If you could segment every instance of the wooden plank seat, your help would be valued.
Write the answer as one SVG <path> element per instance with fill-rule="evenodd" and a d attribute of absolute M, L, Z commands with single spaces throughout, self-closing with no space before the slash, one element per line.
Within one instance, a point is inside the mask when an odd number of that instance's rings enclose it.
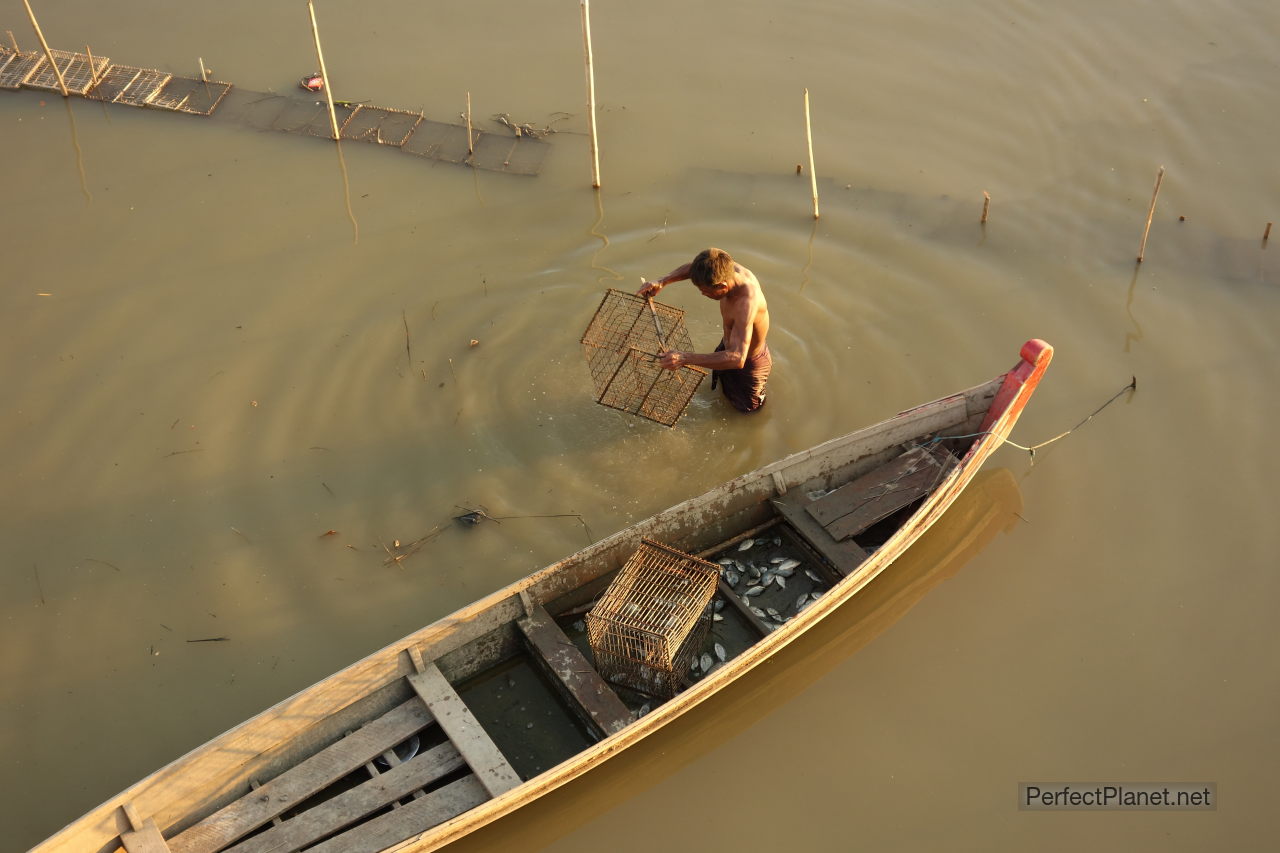
<path fill-rule="evenodd" d="M 846 540 L 929 493 L 958 462 L 953 454 L 940 444 L 931 444 L 910 449 L 890 462 L 836 489 L 805 507 L 806 512 L 837 541 Z"/>
<path fill-rule="evenodd" d="M 812 501 L 794 489 L 772 499 L 772 504 L 800 536 L 816 551 L 842 576 L 850 574 L 867 559 L 868 553 L 852 539 L 835 540 L 826 529 L 812 518 L 805 509 Z"/>
<path fill-rule="evenodd" d="M 361 824 L 318 845 L 308 848 L 308 853 L 378 853 L 486 802 L 490 796 L 475 774 L 469 774 L 398 809 Z"/>
<path fill-rule="evenodd" d="M 600 736 L 607 736 L 619 731 L 634 719 L 628 708 L 588 661 L 581 651 L 564 633 L 542 606 L 534 604 L 527 615 L 517 620 L 516 624 L 526 639 L 535 657 L 553 677 L 571 703 L 576 706 Z"/>
<path fill-rule="evenodd" d="M 418 698 L 410 699 L 240 798 L 170 839 L 168 843 L 173 853 L 211 853 L 222 849 L 355 770 L 383 752 L 424 729 L 433 721 L 432 715 Z"/>
<path fill-rule="evenodd" d="M 334 833 L 442 778 L 463 766 L 462 757 L 450 742 L 424 752 L 377 775 L 363 783 L 228 849 L 225 853 L 293 853 Z"/>
<path fill-rule="evenodd" d="M 495 797 L 519 785 L 521 779 L 459 695 L 434 663 L 425 663 L 421 671 L 407 675 L 409 682 L 487 791 L 491 797 Z"/>

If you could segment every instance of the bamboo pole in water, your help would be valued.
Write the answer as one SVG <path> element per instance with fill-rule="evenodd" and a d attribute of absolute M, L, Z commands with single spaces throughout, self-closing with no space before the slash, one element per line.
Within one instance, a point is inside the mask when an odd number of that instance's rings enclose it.
<path fill-rule="evenodd" d="M 202 79 L 202 81 L 207 84 L 208 82 L 208 73 L 203 61 L 202 56 L 198 58 Z"/>
<path fill-rule="evenodd" d="M 980 224 L 985 224 L 988 219 L 990 200 L 990 193 L 984 190 L 983 192 L 984 202 L 982 213 L 980 220 Z"/>
<path fill-rule="evenodd" d="M 804 94 L 804 100 L 806 132 L 808 146 L 809 164 L 813 209 L 813 217 L 816 221 L 819 217 L 819 202 L 814 161 L 813 146 L 811 129 L 809 91 L 805 87 Z"/>
<path fill-rule="evenodd" d="M 307 0 L 316 52 L 327 103 L 333 137 L 335 141 L 340 141 L 340 133 L 336 118 L 335 107 L 332 95 L 332 89 L 324 61 L 314 8 L 313 0 Z"/>
<path fill-rule="evenodd" d="M 17 42 L 16 38 L 11 30 L 6 30 L 7 34 L 12 45 L 14 52 L 17 53 L 21 52 Z"/>
<path fill-rule="evenodd" d="M 33 27 L 57 79 L 62 95 L 68 97 L 69 93 L 62 74 L 53 57 L 30 4 L 29 0 L 23 0 L 23 2 Z"/>
<path fill-rule="evenodd" d="M 1145 254 L 1145 248 L 1154 213 L 1157 198 L 1165 171 L 1164 167 L 1160 165 L 1157 175 L 1144 231 L 1137 259 L 1138 264 L 1143 261 Z"/>
<path fill-rule="evenodd" d="M 1264 245 L 1268 241 L 1271 231 L 1273 223 L 1271 221 L 1267 222 L 1264 230 L 1263 241 Z"/>
<path fill-rule="evenodd" d="M 582 24 L 583 30 L 586 74 L 588 119 L 590 135 L 590 150 L 592 161 L 592 188 L 600 189 L 601 185 L 595 112 L 595 95 L 592 48 L 590 32 L 589 9 L 589 0 L 581 0 Z"/>
<path fill-rule="evenodd" d="M 472 119 L 471 96 L 469 90 L 466 94 L 466 116 L 465 114 L 466 123 L 468 146 L 468 154 L 472 155 L 474 152 L 472 128 Z"/>
<path fill-rule="evenodd" d="M 88 58 L 90 74 L 90 90 L 97 84 L 98 78 L 96 64 L 89 45 L 86 44 L 85 48 L 85 52 Z"/>

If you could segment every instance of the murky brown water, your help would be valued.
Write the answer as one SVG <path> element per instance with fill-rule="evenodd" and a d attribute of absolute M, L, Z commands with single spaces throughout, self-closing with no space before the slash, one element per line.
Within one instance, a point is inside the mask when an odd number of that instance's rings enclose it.
<path fill-rule="evenodd" d="M 345 144 L 346 186 L 332 145 L 223 123 L 0 91 L 0 384 L 7 404 L 0 422 L 0 754 L 8 771 L 0 813 L 7 845 L 24 848 L 151 770 L 322 676 L 579 546 L 747 469 L 1003 371 L 1028 336 L 1052 341 L 1058 357 L 1014 437 L 1035 444 L 1071 427 L 1136 375 L 1139 393 L 1036 457 L 1001 450 L 1025 522 L 999 529 L 956 575 L 874 632 L 857 626 L 874 600 L 674 729 L 471 843 L 530 841 L 550 851 L 684 849 L 1271 849 L 1269 773 L 1280 761 L 1277 733 L 1275 455 L 1269 451 L 1280 304 L 1279 232 L 1263 247 L 1263 225 L 1279 217 L 1276 5 L 1262 2 L 990 3 L 597 4 L 593 14 L 603 191 L 590 191 L 577 3 L 319 4 L 327 60 L 341 96 L 454 118 L 470 90 L 474 110 L 540 124 L 569 111 L 540 177 L 520 178 L 428 163 L 376 146 Z M 770 300 L 775 373 L 767 410 L 739 418 L 706 392 L 673 432 L 595 406 L 576 342 L 603 290 L 665 272 L 709 244 L 725 247 L 760 276 Z M 36 3 L 51 44 L 190 74 L 202 57 L 220 79 L 283 92 L 314 67 L 304 4 L 161 4 Z M 1217 781 L 1221 807 L 1214 813 L 1027 813 L 1015 809 L 1018 782 Z M 477 503 L 499 516 L 580 513 L 584 519 L 522 519 L 445 533 L 402 567 L 386 567 L 378 542 L 411 541 Z M 823 218 L 811 220 L 803 123 L 802 88 L 810 88 Z M 717 335 L 710 304 L 676 287 L 663 298 L 689 311 L 693 339 L 710 349 Z M 1167 167 L 1144 265 L 1133 265 L 1157 168 Z M 26 48 L 36 43 L 20 6 L 0 18 Z M 932 543 L 941 554 L 964 548 L 962 529 Z M 978 226 L 984 189 L 993 197 L 989 224 Z"/>

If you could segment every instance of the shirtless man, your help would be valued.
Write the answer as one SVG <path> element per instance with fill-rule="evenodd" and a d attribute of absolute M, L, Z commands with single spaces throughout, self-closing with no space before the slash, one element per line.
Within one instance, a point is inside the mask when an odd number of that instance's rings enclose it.
<path fill-rule="evenodd" d="M 699 253 L 692 262 L 682 265 L 656 281 L 645 281 L 638 293 L 643 297 L 653 297 L 668 284 L 689 278 L 704 296 L 719 302 L 723 328 L 722 340 L 714 353 L 667 351 L 662 356 L 661 366 L 674 371 L 685 364 L 713 369 L 712 389 L 719 382 L 726 398 L 738 410 L 747 413 L 758 411 L 765 401 L 765 386 L 771 367 L 771 357 L 766 341 L 769 325 L 768 309 L 760 284 L 752 272 L 734 261 L 726 251 L 710 248 Z"/>

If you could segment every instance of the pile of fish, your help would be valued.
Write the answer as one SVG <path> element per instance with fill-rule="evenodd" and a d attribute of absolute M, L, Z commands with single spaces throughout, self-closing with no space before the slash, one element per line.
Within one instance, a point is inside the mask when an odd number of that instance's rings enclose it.
<path fill-rule="evenodd" d="M 746 538 L 716 559 L 721 577 L 747 608 L 771 630 L 780 628 L 822 596 L 828 584 L 819 574 L 785 551 L 781 537 Z M 696 676 L 706 675 L 728 659 L 729 655 L 721 643 L 714 641 L 709 649 L 694 657 L 690 671 Z M 722 612 L 727 602 L 718 597 L 707 607 L 713 623 L 724 620 Z"/>

